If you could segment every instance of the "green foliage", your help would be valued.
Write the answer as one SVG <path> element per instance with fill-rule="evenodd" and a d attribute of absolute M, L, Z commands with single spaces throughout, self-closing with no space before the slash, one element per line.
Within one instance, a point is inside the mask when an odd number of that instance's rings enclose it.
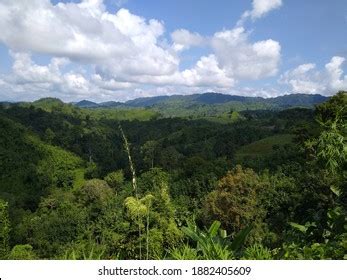
<path fill-rule="evenodd" d="M 180 247 L 172 249 L 170 253 L 170 259 L 177 260 L 198 260 L 199 258 L 198 251 L 195 249 L 186 244 L 185 244 Z"/>
<path fill-rule="evenodd" d="M 141 109 L 115 108 L 97 108 L 95 109 L 82 109 L 82 112 L 89 115 L 92 119 L 99 120 L 105 119 L 112 120 L 122 121 L 123 120 L 134 120 L 147 121 L 158 117 L 159 115 L 158 113 L 152 110 L 148 109 Z"/>
<path fill-rule="evenodd" d="M 293 228 L 301 233 L 298 237 L 298 243 L 284 244 L 284 254 L 285 258 L 294 259 L 298 258 L 301 259 L 343 259 L 347 257 L 347 217 L 345 212 L 342 207 L 338 206 L 336 208 L 327 210 L 327 223 L 323 228 L 319 228 L 315 223 L 306 222 L 306 224 L 302 225 L 295 223 L 289 223 Z M 311 244 L 306 241 L 312 239 L 311 236 L 317 236 L 318 234 L 319 238 L 315 238 Z M 297 245 L 302 243 L 302 247 Z"/>
<path fill-rule="evenodd" d="M 0 200 L 0 259 L 2 259 L 6 258 L 6 257 L 9 252 L 9 243 L 10 223 L 8 213 L 8 203 L 1 199 Z"/>
<path fill-rule="evenodd" d="M 97 178 L 98 176 L 98 168 L 96 164 L 93 162 L 91 161 L 87 163 L 87 166 L 85 171 L 85 175 L 86 179 L 90 179 Z"/>
<path fill-rule="evenodd" d="M 56 136 L 54 132 L 49 128 L 48 128 L 45 130 L 44 139 L 47 143 L 51 144 Z"/>
<path fill-rule="evenodd" d="M 54 98 L 43 98 L 33 102 L 34 103 L 30 104 L 37 108 L 50 112 L 54 110 L 60 110 L 64 107 L 68 107 L 70 106 L 68 104 L 64 104 L 60 99 Z M 72 106 L 70 107 L 71 109 L 72 107 Z"/>
<path fill-rule="evenodd" d="M 245 249 L 243 259 L 250 260 L 272 260 L 273 258 L 271 251 L 267 248 L 260 244 L 255 244 L 250 246 Z"/>
<path fill-rule="evenodd" d="M 346 125 L 345 121 L 347 117 L 347 91 L 340 91 L 335 95 L 330 98 L 327 102 L 317 105 L 316 110 L 316 117 L 318 122 L 324 125 L 331 126 L 334 122 L 338 127 Z"/>
<path fill-rule="evenodd" d="M 76 194 L 79 202 L 86 207 L 90 208 L 94 211 L 91 211 L 95 216 L 106 207 L 111 200 L 114 194 L 113 190 L 109 186 L 105 181 L 98 179 L 93 179 L 85 182 L 83 186 L 79 189 L 78 189 Z"/>
<path fill-rule="evenodd" d="M 232 243 L 230 244 L 230 248 L 234 251 L 238 251 L 243 245 L 246 241 L 246 239 L 252 230 L 253 229 L 253 225 L 249 225 L 251 226 L 246 227 L 235 235 L 234 236 Z M 223 237 L 226 237 L 226 233 L 225 236 Z"/>
<path fill-rule="evenodd" d="M 122 186 L 124 182 L 124 175 L 123 170 L 117 170 L 119 171 L 112 172 L 108 174 L 107 175 L 104 179 L 110 187 L 111 187 L 116 190 L 119 190 Z"/>
<path fill-rule="evenodd" d="M 206 221 L 219 220 L 226 229 L 232 232 L 238 232 L 254 222 L 255 228 L 254 230 L 255 238 L 258 238 L 262 231 L 262 221 L 265 216 L 265 211 L 260 202 L 260 195 L 266 188 L 268 184 L 268 181 L 261 178 L 252 169 L 244 169 L 240 166 L 237 166 L 234 170 L 230 171 L 227 175 L 220 180 L 216 189 L 207 195 L 203 208 L 204 218 Z"/>
<path fill-rule="evenodd" d="M 318 138 L 306 142 L 307 147 L 314 151 L 318 159 L 329 171 L 334 173 L 339 171 L 341 168 L 346 167 L 347 161 L 347 145 L 346 141 L 347 135 L 347 92 L 339 92 L 336 96 L 332 97 L 329 101 L 317 107 L 317 120 L 324 129 Z"/>
<path fill-rule="evenodd" d="M 344 176 L 344 168 L 346 164 L 346 124 L 344 120 L 346 119 L 346 92 L 341 92 L 326 103 L 317 108 L 317 118 L 323 130 L 319 136 L 306 142 L 306 146 L 309 147 L 316 157 L 312 162 L 314 164 L 318 161 L 324 169 L 327 178 L 332 178 L 327 181 L 325 192 L 330 193 L 330 204 L 324 212 L 326 216 L 323 215 L 319 222 L 306 222 L 305 225 L 294 223 L 290 223 L 294 230 L 300 232 L 295 238 L 295 242 L 283 244 L 284 257 L 291 259 L 342 259 L 347 257 L 347 215 L 345 199 Z"/>
<path fill-rule="evenodd" d="M 273 110 L 291 107 L 311 107 L 326 100 L 325 97 L 318 95 L 311 95 L 297 94 L 265 99 L 259 98 L 246 97 L 225 95 L 217 93 L 206 93 L 202 94 L 199 94 L 184 96 L 177 95 L 148 98 L 141 98 L 129 101 L 125 105 L 137 107 L 149 107 L 159 112 L 166 117 L 204 118 L 219 121 L 222 119 L 226 120 L 227 119 L 222 117 L 230 112 L 230 110 L 236 111 L 255 110 Z"/>
<path fill-rule="evenodd" d="M 88 211 L 84 208 L 80 207 L 74 202 L 74 198 L 70 193 L 66 193 L 57 189 L 56 191 L 42 201 L 36 213 L 23 222 L 22 231 L 26 232 L 26 241 L 31 244 L 40 258 L 54 257 L 62 254 L 66 245 L 74 241 L 78 236 L 86 231 L 87 227 Z"/>
<path fill-rule="evenodd" d="M 188 222 L 188 227 L 183 227 L 182 230 L 187 236 L 197 243 L 197 251 L 200 255 L 200 259 L 215 260 L 222 260 L 233 259 L 233 253 L 230 248 L 225 236 L 224 237 L 223 233 L 219 234 L 219 230 L 221 223 L 215 220 L 207 231 L 202 231 L 192 224 Z"/>
<path fill-rule="evenodd" d="M 141 152 L 143 156 L 143 159 L 147 166 L 151 168 L 155 167 L 154 166 L 154 162 L 155 154 L 157 147 L 158 143 L 155 141 L 147 141 L 141 148 Z"/>
<path fill-rule="evenodd" d="M 252 143 L 248 145 L 242 147 L 237 151 L 236 156 L 237 160 L 240 161 L 246 157 L 250 157 L 253 159 L 259 157 L 263 157 L 273 152 L 273 150 L 280 147 L 291 143 L 293 139 L 293 135 L 288 134 L 285 134 L 281 135 L 277 135 L 268 137 Z"/>
<path fill-rule="evenodd" d="M 343 240 L 338 240 L 332 247 L 332 244 L 316 243 L 311 244 L 307 245 L 299 245 L 294 243 L 290 244 L 283 244 L 284 255 L 280 257 L 284 259 L 295 260 L 312 260 L 343 259 L 347 259 L 347 250 L 346 235 Z"/>
<path fill-rule="evenodd" d="M 134 217 L 134 221 L 135 220 L 141 222 L 141 220 L 144 217 L 150 213 L 150 208 L 151 202 L 153 199 L 153 195 L 147 195 L 141 199 L 137 199 L 133 197 L 129 197 L 125 199 L 125 205 L 128 210 L 131 217 Z"/>
<path fill-rule="evenodd" d="M 105 256 L 105 246 L 89 241 L 84 241 L 73 244 L 69 250 L 68 248 L 63 256 L 63 259 L 68 260 L 102 260 Z"/>
<path fill-rule="evenodd" d="M 35 135 L 21 125 L 7 118 L 0 116 L 0 130 L 3 137 L 0 138 L 0 194 L 7 198 L 11 205 L 32 209 L 36 208 L 40 197 L 47 188 L 56 186 L 61 187 L 72 187 L 79 171 L 80 172 L 83 163 L 81 159 L 70 152 L 66 151 L 61 148 L 44 143 Z"/>
<path fill-rule="evenodd" d="M 38 178 L 41 184 L 45 186 L 69 187 L 73 186 L 77 173 L 77 169 L 81 167 L 82 163 L 81 159 L 72 154 L 61 149 L 53 146 L 48 146 L 46 145 L 42 147 L 44 159 L 38 162 L 37 170 Z"/>
<path fill-rule="evenodd" d="M 130 219 L 136 224 L 138 231 L 138 243 L 141 249 L 142 243 L 146 243 L 146 255 L 147 259 L 160 258 L 164 253 L 166 249 L 176 246 L 181 239 L 182 235 L 178 228 L 174 218 L 174 212 L 165 180 L 161 180 L 160 171 L 158 170 L 152 170 L 155 172 L 159 172 L 159 176 L 154 176 L 151 181 L 140 180 L 139 185 L 143 182 L 147 183 L 149 187 L 148 191 L 153 190 L 153 193 L 148 193 L 141 198 L 129 197 L 125 199 L 125 203 Z M 145 174 L 144 178 L 148 178 L 148 174 Z"/>
<path fill-rule="evenodd" d="M 193 241 L 196 242 L 196 250 L 186 245 L 179 248 L 175 248 L 171 253 L 171 257 L 174 259 L 194 259 L 217 260 L 222 260 L 233 259 L 242 247 L 252 228 L 252 225 L 246 228 L 235 235 L 233 241 L 229 240 L 230 236 L 228 236 L 225 230 L 220 229 L 221 223 L 218 221 L 214 221 L 208 230 L 200 230 L 195 224 L 188 222 L 188 227 L 182 227 L 182 231 Z"/>
<path fill-rule="evenodd" d="M 8 257 L 9 260 L 33 260 L 37 259 L 37 257 L 34 251 L 32 246 L 28 244 L 24 244 L 26 245 L 17 245 L 13 247 Z"/>
<path fill-rule="evenodd" d="M 213 94 L 138 100 L 132 104 L 106 103 L 103 108 L 81 109 L 54 99 L 43 99 L 33 103 L 9 104 L 0 107 L 0 198 L 0 257 L 14 259 L 231 259 L 347 259 L 346 184 L 346 92 L 341 92 L 316 108 L 316 123 L 313 110 L 300 108 L 279 109 L 297 105 L 309 106 L 323 100 L 318 96 L 286 96 L 267 100 Z M 152 102 L 152 109 L 131 109 L 130 106 L 146 106 Z M 180 116 L 183 118 L 166 118 L 162 116 Z M 134 191 L 135 168 L 137 173 Z"/>

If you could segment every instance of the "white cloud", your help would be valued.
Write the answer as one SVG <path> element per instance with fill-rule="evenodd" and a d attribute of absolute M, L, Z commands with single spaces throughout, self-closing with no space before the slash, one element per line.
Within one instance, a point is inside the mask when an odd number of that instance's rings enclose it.
<path fill-rule="evenodd" d="M 343 71 L 342 66 L 345 60 L 345 58 L 337 56 L 334 56 L 329 63 L 326 64 L 324 69 L 318 70 L 315 64 L 310 63 L 308 64 L 303 64 L 292 70 L 285 72 L 281 77 L 279 81 L 280 83 L 289 85 L 292 91 L 297 93 L 320 94 L 330 95 L 335 94 L 338 90 L 347 90 L 347 75 L 343 76 Z"/>
<path fill-rule="evenodd" d="M 11 74 L 0 76 L 1 83 L 2 95 L 8 99 L 11 100 L 10 92 L 14 93 L 19 96 L 24 100 L 30 100 L 49 95 L 59 97 L 68 100 L 75 100 L 75 98 L 79 98 L 90 97 L 96 94 L 105 95 L 110 94 L 109 89 L 107 86 L 112 87 L 112 92 L 125 87 L 119 87 L 117 88 L 115 84 L 109 85 L 105 82 L 105 86 L 101 83 L 104 81 L 98 81 L 95 79 L 90 79 L 81 73 L 74 71 L 63 73 L 62 69 L 70 63 L 69 60 L 62 58 L 52 58 L 48 65 L 37 65 L 32 59 L 30 54 L 26 53 L 18 53 L 10 52 L 14 60 Z"/>
<path fill-rule="evenodd" d="M 336 56 L 334 56 L 329 63 L 325 65 L 326 70 L 328 74 L 328 76 L 330 80 L 330 86 L 332 89 L 339 90 L 347 90 L 347 75 L 343 76 L 343 71 L 342 66 L 346 59 L 342 57 Z"/>
<path fill-rule="evenodd" d="M 95 73 L 92 77 L 92 81 L 99 87 L 103 89 L 114 91 L 114 90 L 118 90 L 130 88 L 133 86 L 131 83 L 127 82 L 121 82 L 117 81 L 114 79 L 107 80 L 103 79 L 100 75 L 96 74 Z"/>
<path fill-rule="evenodd" d="M 277 9 L 282 6 L 282 0 L 253 0 L 253 9 L 251 12 L 251 17 L 254 19 L 256 19 L 264 16 L 271 11 L 275 9 Z"/>
<path fill-rule="evenodd" d="M 47 66 L 43 66 L 35 64 L 32 60 L 30 55 L 26 53 L 17 53 L 11 52 L 14 62 L 12 67 L 13 75 L 9 76 L 10 79 L 14 79 L 18 83 L 22 84 L 31 83 L 59 83 L 61 79 L 61 75 L 60 68 L 61 67 L 68 63 L 68 60 L 63 58 L 53 58 Z"/>
<path fill-rule="evenodd" d="M 235 27 L 237 28 L 216 33 L 212 39 L 212 45 L 221 68 L 225 70 L 228 76 L 233 77 L 236 79 L 246 79 L 255 80 L 273 76 L 277 74 L 281 55 L 281 47 L 278 42 L 270 39 L 253 43 L 248 39 L 248 34 L 243 27 Z"/>
<path fill-rule="evenodd" d="M 158 41 L 164 30 L 163 24 L 156 20 L 148 20 L 132 14 L 128 10 L 120 9 L 115 15 L 106 11 L 102 0 L 87 0 L 80 3 L 60 3 L 53 5 L 47 0 L 15 1 L 5 0 L 0 3 L 0 41 L 15 51 L 30 51 L 60 57 L 66 57 L 73 61 L 82 61 L 88 63 L 101 64 L 105 62 L 119 65 L 123 72 L 128 70 L 130 74 L 140 74 L 149 72 L 153 75 L 160 75 L 175 71 L 178 65 L 177 58 L 167 50 L 158 45 Z"/>
<path fill-rule="evenodd" d="M 285 74 L 281 76 L 280 81 L 282 83 L 290 85 L 293 92 L 298 93 L 304 93 L 315 94 L 321 92 L 325 90 L 325 85 L 321 83 L 321 75 L 316 69 L 316 64 L 303 64 L 290 71 L 287 71 Z"/>
<path fill-rule="evenodd" d="M 209 87 L 207 86 L 213 85 L 217 87 L 222 87 L 231 88 L 235 83 L 233 77 L 227 76 L 226 71 L 220 68 L 216 59 L 215 55 L 208 55 L 210 56 L 205 56 L 200 59 L 197 63 L 195 67 L 191 69 L 183 71 L 182 74 L 183 79 L 186 85 L 193 86 L 204 86 Z"/>
<path fill-rule="evenodd" d="M 164 22 L 153 19 L 147 20 L 124 9 L 120 9 L 114 14 L 107 11 L 102 0 L 85 0 L 78 3 L 73 2 L 53 4 L 48 0 L 1 0 L 0 5 L 0 41 L 12 50 L 13 63 L 12 72 L 2 77 L 1 89 L 6 88 L 6 92 L 12 91 L 20 96 L 25 93 L 40 96 L 55 94 L 68 100 L 90 97 L 119 100 L 133 98 L 145 93 L 150 94 L 142 88 L 150 88 L 154 93 L 156 86 L 164 92 L 182 93 L 181 89 L 187 92 L 215 90 L 228 92 L 242 80 L 257 80 L 273 76 L 277 74 L 281 57 L 281 48 L 280 43 L 271 39 L 253 42 L 244 27 L 237 27 L 220 31 L 209 38 L 182 28 L 171 33 L 171 42 L 166 42 Z M 183 51 L 193 47 L 202 47 L 208 50 L 191 68 L 180 70 L 180 57 Z M 253 0 L 253 9 L 247 17 L 258 18 L 279 7 L 282 2 L 278 0 L 267 1 Z M 53 58 L 47 65 L 37 65 L 30 54 L 44 54 Z M 69 63 L 80 66 L 82 70 L 66 70 L 72 67 L 64 67 Z"/>
<path fill-rule="evenodd" d="M 171 35 L 171 37 L 173 41 L 173 47 L 176 51 L 180 51 L 186 49 L 188 49 L 192 46 L 202 46 L 205 42 L 205 38 L 199 34 L 197 33 L 192 33 L 189 31 L 185 29 L 178 29 L 180 30 L 175 30 Z"/>
<path fill-rule="evenodd" d="M 249 10 L 243 13 L 243 14 L 237 25 L 242 26 L 247 19 L 251 18 L 253 21 L 260 18 L 265 16 L 266 15 L 271 11 L 280 8 L 282 5 L 282 0 L 253 0 L 252 5 L 252 10 Z"/>

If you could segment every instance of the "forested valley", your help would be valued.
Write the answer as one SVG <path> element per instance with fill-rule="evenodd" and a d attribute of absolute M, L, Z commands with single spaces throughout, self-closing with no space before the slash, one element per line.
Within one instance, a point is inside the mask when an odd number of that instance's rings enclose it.
<path fill-rule="evenodd" d="M 187 107 L 179 117 L 172 116 L 172 112 L 179 110 L 179 105 L 167 114 L 150 107 L 126 108 L 82 108 L 50 98 L 43 99 L 30 103 L 1 103 L 0 111 L 0 259 L 172 259 L 177 260 L 202 259 L 347 259 L 347 223 L 346 144 L 347 92 L 340 92 L 315 107 L 262 108 L 224 107 L 223 111 L 207 105 L 200 107 L 201 114 Z"/>

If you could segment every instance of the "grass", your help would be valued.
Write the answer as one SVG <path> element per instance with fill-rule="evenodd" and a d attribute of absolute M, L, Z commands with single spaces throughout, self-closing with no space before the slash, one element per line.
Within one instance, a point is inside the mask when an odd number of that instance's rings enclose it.
<path fill-rule="evenodd" d="M 279 134 L 281 135 L 276 135 L 265 138 L 252 143 L 248 145 L 243 146 L 237 151 L 236 156 L 236 160 L 240 160 L 246 157 L 260 157 L 272 153 L 274 144 L 275 145 L 282 146 L 291 143 L 294 136 L 295 135 L 287 134 Z"/>

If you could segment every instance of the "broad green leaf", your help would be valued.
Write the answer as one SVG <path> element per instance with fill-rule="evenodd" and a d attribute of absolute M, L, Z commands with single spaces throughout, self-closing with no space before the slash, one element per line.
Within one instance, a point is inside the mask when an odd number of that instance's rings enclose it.
<path fill-rule="evenodd" d="M 342 193 L 342 191 L 340 190 L 341 189 L 335 186 L 331 186 L 330 189 L 337 197 L 340 197 Z"/>
<path fill-rule="evenodd" d="M 218 232 L 219 227 L 220 229 L 221 223 L 218 221 L 214 221 L 210 227 L 208 231 L 209 234 L 212 238 L 216 236 Z"/>
<path fill-rule="evenodd" d="M 241 248 L 241 247 L 244 243 L 247 237 L 251 231 L 253 227 L 253 225 L 250 225 L 239 232 L 235 237 L 232 243 L 231 244 L 230 248 L 234 251 L 236 251 Z"/>
<path fill-rule="evenodd" d="M 289 223 L 293 228 L 298 230 L 303 233 L 306 233 L 308 228 L 309 227 L 307 227 L 303 225 L 298 224 L 293 222 L 289 222 Z"/>

